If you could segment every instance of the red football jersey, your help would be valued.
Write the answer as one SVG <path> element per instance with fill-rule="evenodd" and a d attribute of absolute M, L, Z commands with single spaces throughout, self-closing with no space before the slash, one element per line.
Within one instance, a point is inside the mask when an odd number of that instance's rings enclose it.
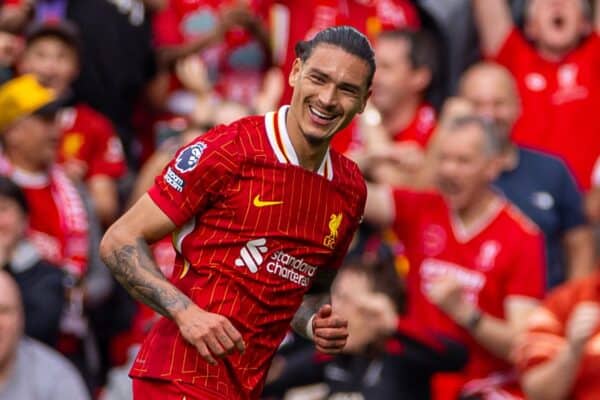
<path fill-rule="evenodd" d="M 80 103 L 73 107 L 62 110 L 59 116 L 59 122 L 62 132 L 58 158 L 59 163 L 63 163 L 72 159 L 85 162 L 87 166 L 86 179 L 98 175 L 106 175 L 116 179 L 120 177 L 127 171 L 121 142 L 108 119 L 88 106 Z"/>
<path fill-rule="evenodd" d="M 434 130 L 437 122 L 435 109 L 427 103 L 423 103 L 418 108 L 413 119 L 407 127 L 403 130 L 394 134 L 393 141 L 399 143 L 412 141 L 417 143 L 421 148 L 425 149 Z M 353 119 L 352 123 L 334 137 L 332 141 L 332 147 L 336 150 L 344 154 L 347 152 L 356 151 L 362 149 L 365 143 L 364 136 L 360 131 L 359 125 L 357 120 Z"/>
<path fill-rule="evenodd" d="M 226 99 L 250 105 L 261 88 L 264 71 L 270 66 L 268 50 L 251 34 L 246 29 L 235 27 L 225 33 L 223 42 L 207 47 L 200 53 L 209 73 L 209 77 L 213 79 L 216 91 Z M 215 0 L 171 0 L 165 8 L 155 15 L 153 25 L 157 47 L 164 47 L 182 44 L 205 36 L 214 29 L 219 22 L 221 12 L 226 8 L 236 4 L 234 0 L 227 1 Z M 264 23 L 266 28 L 270 2 L 265 0 L 253 0 L 248 2 L 249 6 Z"/>
<path fill-rule="evenodd" d="M 354 27 L 372 40 L 382 31 L 386 29 L 409 28 L 418 28 L 420 24 L 418 14 L 416 9 L 409 0 L 309 0 L 305 1 L 277 0 L 271 12 L 271 25 L 275 62 L 281 65 L 286 79 L 290 72 L 293 62 L 296 58 L 294 48 L 298 41 L 310 39 L 323 29 L 338 25 L 349 25 Z M 281 102 L 286 103 L 291 99 L 292 89 L 286 84 Z"/>
<path fill-rule="evenodd" d="M 180 150 L 149 191 L 151 198 L 179 228 L 174 237 L 177 254 L 172 282 L 203 309 L 226 316 L 241 333 L 247 346 L 244 354 L 234 354 L 222 359 L 216 367 L 204 362 L 196 349 L 183 340 L 175 323 L 165 317 L 159 321 L 144 343 L 132 370 L 132 376 L 193 382 L 206 399 L 255 399 L 259 397 L 270 360 L 289 327 L 290 322 L 320 268 L 338 268 L 362 216 L 366 194 L 366 187 L 360 172 L 352 162 L 334 151 L 328 152 L 317 174 L 300 167 L 286 128 L 287 105 L 275 113 L 243 119 L 231 125 L 218 127 Z"/>
<path fill-rule="evenodd" d="M 467 233 L 448 207 L 442 196 L 436 193 L 418 193 L 395 189 L 393 193 L 395 216 L 393 229 L 404 245 L 407 259 L 410 265 L 407 279 L 408 287 L 408 317 L 419 319 L 421 323 L 466 343 L 470 350 L 470 360 L 465 372 L 466 378 L 473 379 L 484 377 L 491 373 L 510 370 L 510 365 L 494 356 L 480 346 L 463 330 L 440 310 L 426 299 L 424 291 L 431 282 L 440 277 L 450 275 L 463 285 L 466 299 L 475 304 L 483 311 L 497 318 L 504 318 L 504 301 L 510 295 L 542 298 L 544 291 L 544 255 L 543 240 L 538 228 L 509 203 L 501 198 L 472 231 Z"/>
<path fill-rule="evenodd" d="M 562 158 L 572 170 L 582 188 L 589 189 L 591 172 L 596 158 L 600 152 L 600 121 L 597 117 L 600 103 L 600 37 L 594 33 L 562 60 L 555 63 L 542 58 L 533 45 L 528 42 L 516 28 L 508 37 L 496 58 L 498 62 L 506 66 L 515 77 L 522 103 L 522 112 L 514 130 L 513 137 L 520 144 L 549 152 Z"/>

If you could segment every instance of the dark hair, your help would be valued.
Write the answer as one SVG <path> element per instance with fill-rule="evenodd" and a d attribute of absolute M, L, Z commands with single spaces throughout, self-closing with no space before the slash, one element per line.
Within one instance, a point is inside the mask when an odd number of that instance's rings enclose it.
<path fill-rule="evenodd" d="M 401 39 L 406 40 L 409 44 L 409 60 L 413 68 L 427 68 L 431 73 L 431 78 L 430 87 L 437 79 L 440 72 L 440 63 L 439 50 L 433 37 L 430 33 L 424 30 L 415 31 L 402 29 L 392 30 L 384 31 L 379 35 L 378 39 Z"/>
<path fill-rule="evenodd" d="M 23 192 L 18 185 L 14 183 L 11 179 L 0 175 L 0 197 L 4 197 L 12 200 L 16 202 L 20 207 L 25 214 L 28 214 L 29 208 L 26 198 Z"/>
<path fill-rule="evenodd" d="M 403 278 L 398 274 L 393 256 L 378 256 L 374 259 L 368 260 L 364 257 L 359 256 L 346 260 L 340 271 L 354 272 L 365 276 L 371 285 L 373 292 L 385 294 L 391 300 L 396 312 L 400 314 L 405 313 L 406 303 L 406 292 Z"/>
<path fill-rule="evenodd" d="M 374 52 L 368 39 L 364 35 L 354 28 L 349 26 L 335 26 L 323 30 L 317 33 L 312 39 L 305 41 L 300 41 L 296 44 L 295 49 L 296 56 L 304 62 L 311 56 L 314 49 L 320 44 L 327 44 L 339 47 L 348 53 L 356 56 L 366 62 L 369 68 L 369 74 L 367 78 L 367 88 L 371 86 L 372 81 L 375 70 L 375 65 Z"/>

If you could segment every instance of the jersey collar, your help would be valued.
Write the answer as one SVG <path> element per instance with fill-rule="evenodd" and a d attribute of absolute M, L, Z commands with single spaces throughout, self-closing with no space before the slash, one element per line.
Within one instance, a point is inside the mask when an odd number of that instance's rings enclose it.
<path fill-rule="evenodd" d="M 265 124 L 268 140 L 275 155 L 279 162 L 286 163 L 301 167 L 299 161 L 298 157 L 290 139 L 286 124 L 286 115 L 290 105 L 285 105 L 275 112 L 270 112 L 265 115 Z M 317 172 L 320 175 L 331 181 L 333 178 L 333 171 L 329 148 Z"/>

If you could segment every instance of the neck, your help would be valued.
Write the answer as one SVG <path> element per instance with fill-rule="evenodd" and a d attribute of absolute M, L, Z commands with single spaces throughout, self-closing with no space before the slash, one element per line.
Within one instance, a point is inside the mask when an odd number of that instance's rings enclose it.
<path fill-rule="evenodd" d="M 19 169 L 25 172 L 32 173 L 43 173 L 48 171 L 48 166 L 39 162 L 37 162 L 17 153 L 7 151 L 6 156 L 10 163 L 14 168 Z"/>
<path fill-rule="evenodd" d="M 411 123 L 414 120 L 416 112 L 421 104 L 421 99 L 415 96 L 404 100 L 393 109 L 389 110 L 386 112 L 382 113 L 382 124 L 385 129 L 391 136 L 406 129 Z"/>
<path fill-rule="evenodd" d="M 476 197 L 476 199 L 468 206 L 460 210 L 458 210 L 457 215 L 459 219 L 465 228 L 469 228 L 481 218 L 497 200 L 497 196 L 491 189 L 487 188 L 481 195 Z"/>
<path fill-rule="evenodd" d="M 15 348 L 10 355 L 8 355 L 6 359 L 0 362 L 0 388 L 6 385 L 11 377 L 16 361 L 16 357 L 17 349 Z"/>
<path fill-rule="evenodd" d="M 518 147 L 514 144 L 512 142 L 508 142 L 503 148 L 501 155 L 502 161 L 502 171 L 510 171 L 515 169 L 518 165 L 519 160 L 518 153 Z"/>
<path fill-rule="evenodd" d="M 304 168 L 314 172 L 318 170 L 321 165 L 329 147 L 330 139 L 325 139 L 316 143 L 309 140 L 307 138 L 300 130 L 292 115 L 288 110 L 286 117 L 286 124 L 291 142 L 300 164 Z"/>
<path fill-rule="evenodd" d="M 578 46 L 576 44 L 564 49 L 565 50 L 558 51 L 545 46 L 538 46 L 537 49 L 539 53 L 542 58 L 548 61 L 554 62 L 558 62 L 562 60 L 573 50 Z"/>

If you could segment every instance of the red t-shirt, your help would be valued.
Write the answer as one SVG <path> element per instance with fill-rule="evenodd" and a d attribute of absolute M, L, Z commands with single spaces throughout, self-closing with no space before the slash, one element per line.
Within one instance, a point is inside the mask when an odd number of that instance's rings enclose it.
<path fill-rule="evenodd" d="M 514 129 L 513 138 L 520 144 L 548 152 L 563 158 L 574 173 L 580 185 L 586 190 L 590 188 L 590 177 L 594 163 L 600 151 L 600 120 L 597 116 L 600 104 L 600 37 L 594 33 L 584 41 L 561 61 L 553 62 L 542 58 L 533 45 L 528 42 L 516 27 L 510 34 L 495 58 L 512 72 L 516 80 L 522 103 L 522 113 Z"/>
<path fill-rule="evenodd" d="M 399 143 L 412 141 L 417 143 L 421 148 L 425 149 L 434 130 L 437 122 L 435 109 L 430 104 L 424 103 L 419 106 L 416 112 L 413 119 L 407 127 L 403 130 L 394 134 L 393 141 Z M 350 125 L 334 136 L 331 144 L 334 149 L 344 154 L 348 152 L 360 150 L 364 147 L 364 140 L 360 130 L 358 122 L 354 119 Z"/>
<path fill-rule="evenodd" d="M 393 193 L 395 216 L 393 229 L 405 247 L 406 256 L 409 263 L 409 272 L 407 277 L 408 303 L 407 317 L 417 319 L 423 324 L 466 343 L 470 350 L 470 360 L 464 372 L 465 380 L 483 378 L 492 373 L 510 370 L 511 366 L 491 354 L 475 342 L 467 332 L 462 329 L 439 309 L 428 301 L 423 290 L 433 281 L 442 276 L 452 276 L 463 285 L 466 299 L 476 305 L 483 311 L 497 318 L 504 319 L 504 302 L 508 296 L 523 296 L 542 299 L 544 291 L 544 256 L 543 239 L 537 227 L 508 202 L 501 200 L 477 226 L 477 231 L 466 232 L 448 207 L 442 196 L 436 193 L 419 193 L 396 189 Z"/>
<path fill-rule="evenodd" d="M 287 79 L 296 56 L 294 49 L 298 41 L 310 39 L 323 29 L 338 25 L 351 25 L 373 40 L 382 31 L 386 29 L 407 28 L 418 28 L 420 23 L 417 11 L 410 0 L 312 0 L 302 1 L 280 0 L 273 8 L 271 15 L 271 29 L 273 37 L 273 49 L 275 57 L 275 62 L 282 66 L 284 75 Z M 289 103 L 291 98 L 292 90 L 286 83 L 282 103 Z"/>
<path fill-rule="evenodd" d="M 567 283 L 559 287 L 549 294 L 542 306 L 537 309 L 529 318 L 527 332 L 521 339 L 516 347 L 515 353 L 518 369 L 523 372 L 554 358 L 568 344 L 565 338 L 567 323 L 577 305 L 583 302 L 591 302 L 600 303 L 600 276 L 597 272 L 594 276 Z M 592 400 L 600 398 L 600 356 L 598 349 L 600 342 L 600 328 L 597 328 L 595 334 L 588 340 L 572 390 L 569 394 L 569 399 L 578 400 Z"/>
<path fill-rule="evenodd" d="M 59 123 L 62 130 L 61 142 L 59 148 L 58 160 L 61 164 L 73 159 L 85 162 L 87 166 L 85 180 L 97 175 L 106 175 L 115 179 L 120 177 L 127 171 L 121 142 L 108 119 L 84 104 L 78 104 L 74 107 L 62 110 L 59 116 Z"/>
<path fill-rule="evenodd" d="M 328 152 L 317 174 L 300 167 L 285 126 L 286 106 L 276 112 L 262 117 L 248 117 L 228 126 L 220 126 L 180 150 L 149 191 L 151 198 L 179 228 L 174 238 L 177 254 L 172 282 L 203 309 L 226 316 L 241 333 L 247 346 L 245 354 L 233 354 L 219 361 L 218 366 L 211 366 L 203 360 L 195 348 L 183 340 L 176 325 L 169 319 L 161 319 L 144 342 L 131 372 L 133 376 L 195 383 L 199 397 L 207 399 L 258 399 L 271 359 L 289 327 L 290 322 L 319 268 L 338 268 L 361 218 L 366 197 L 366 186 L 358 168 L 349 160 L 334 151 Z"/>
<path fill-rule="evenodd" d="M 224 42 L 205 48 L 200 54 L 208 70 L 209 76 L 216 84 L 215 88 L 221 96 L 227 99 L 250 105 L 261 88 L 263 74 L 270 64 L 268 52 L 256 38 L 243 28 L 236 27 L 225 33 Z M 233 5 L 236 1 L 202 0 L 171 0 L 166 8 L 155 15 L 153 24 L 157 48 L 180 45 L 194 39 L 200 38 L 212 31 L 219 22 L 220 14 L 224 8 Z M 253 0 L 249 2 L 250 9 L 267 24 L 270 2 L 266 0 Z"/>
<path fill-rule="evenodd" d="M 84 276 L 88 266 L 89 228 L 88 216 L 83 200 L 75 187 L 58 166 L 53 166 L 48 172 L 30 173 L 14 168 L 5 156 L 0 156 L 0 175 L 7 176 L 13 180 L 22 190 L 28 203 L 29 224 L 27 232 L 27 236 L 43 258 L 53 264 L 78 277 Z"/>

